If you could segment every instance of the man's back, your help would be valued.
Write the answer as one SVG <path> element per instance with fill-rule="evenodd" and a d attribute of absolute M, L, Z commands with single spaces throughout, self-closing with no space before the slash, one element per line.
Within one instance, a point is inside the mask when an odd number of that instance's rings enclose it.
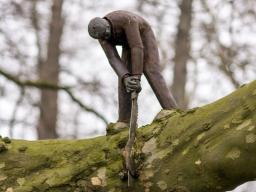
<path fill-rule="evenodd" d="M 147 21 L 138 15 L 135 14 L 127 11 L 120 10 L 116 11 L 115 11 L 108 14 L 103 18 L 107 19 L 110 22 L 112 31 L 112 37 L 110 40 L 113 44 L 120 45 L 125 45 L 127 44 L 131 46 L 129 47 L 143 47 L 140 36 L 142 35 L 144 31 L 145 31 L 151 28 Z"/>

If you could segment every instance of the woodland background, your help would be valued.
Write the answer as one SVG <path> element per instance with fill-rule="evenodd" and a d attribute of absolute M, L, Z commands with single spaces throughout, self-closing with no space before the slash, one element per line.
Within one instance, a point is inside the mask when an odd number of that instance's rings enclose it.
<path fill-rule="evenodd" d="M 179 105 L 183 109 L 201 106 L 224 96 L 244 84 L 255 79 L 256 73 L 255 55 L 256 41 L 256 1 L 252 0 L 176 0 L 172 1 L 162 0 L 150 0 L 110 1 L 106 0 L 96 1 L 70 0 L 0 0 L 0 134 L 11 138 L 32 140 L 37 139 L 57 138 L 76 139 L 104 135 L 107 123 L 116 121 L 117 115 L 117 77 L 109 65 L 97 41 L 88 37 L 87 26 L 90 19 L 97 16 L 102 17 L 109 12 L 114 10 L 123 9 L 137 13 L 150 22 L 154 31 L 159 44 L 159 51 L 161 59 L 161 68 L 168 85 Z M 158 102 L 144 77 L 142 81 L 143 89 L 139 98 L 139 125 L 149 124 L 160 109 Z M 235 191 L 243 192 L 256 190 L 253 183 L 248 183 Z"/>

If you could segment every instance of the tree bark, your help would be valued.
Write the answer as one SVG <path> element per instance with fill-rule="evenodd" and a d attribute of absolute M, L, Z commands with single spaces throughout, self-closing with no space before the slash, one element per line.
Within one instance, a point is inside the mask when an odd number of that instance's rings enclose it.
<path fill-rule="evenodd" d="M 179 107 L 183 109 L 187 109 L 188 102 L 186 96 L 186 92 L 187 70 L 187 63 L 190 57 L 190 33 L 192 17 L 192 6 L 193 0 L 182 0 L 182 1 L 180 5 L 180 11 L 181 11 L 179 19 L 178 28 L 177 34 L 175 42 L 175 46 L 174 67 L 174 74 L 172 87 L 172 91 Z"/>
<path fill-rule="evenodd" d="M 39 67 L 39 77 L 40 81 L 46 81 L 54 85 L 58 85 L 59 77 L 59 70 L 60 66 L 59 62 L 60 54 L 60 45 L 63 28 L 62 8 L 63 0 L 53 0 L 52 9 L 52 16 L 49 27 L 49 36 L 47 48 L 47 57 L 45 61 Z M 41 92 L 40 111 L 40 115 L 37 129 L 38 131 L 38 138 L 40 139 L 53 138 L 57 138 L 56 127 L 57 122 L 58 106 L 58 92 L 55 90 L 42 90 Z"/>
<path fill-rule="evenodd" d="M 158 191 L 181 192 L 221 192 L 232 189 L 239 185 L 256 177 L 256 151 L 256 81 L 240 88 L 231 94 L 213 103 L 200 108 L 196 108 L 185 111 L 172 110 L 169 115 L 155 121 L 151 124 L 138 129 L 137 137 L 134 152 L 140 175 L 131 188 L 127 188 L 127 181 L 123 181 L 118 177 L 122 171 L 122 163 L 121 149 L 125 146 L 128 134 L 127 130 L 111 135 L 82 140 L 50 140 L 34 141 L 14 140 L 10 141 L 4 137 L 0 143 L 0 190 L 7 192 L 26 192 L 49 191 L 53 192 L 72 191 L 78 192 L 83 191 L 107 191 L 111 192 L 128 191 L 146 191 L 151 192 Z"/>

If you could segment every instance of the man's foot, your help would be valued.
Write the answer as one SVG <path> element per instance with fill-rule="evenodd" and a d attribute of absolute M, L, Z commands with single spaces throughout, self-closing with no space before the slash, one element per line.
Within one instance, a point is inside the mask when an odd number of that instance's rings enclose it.
<path fill-rule="evenodd" d="M 107 127 L 107 135 L 113 135 L 117 133 L 122 131 L 127 128 L 128 130 L 129 126 L 128 123 L 123 122 L 119 122 L 119 121 L 115 123 L 110 123 Z"/>
<path fill-rule="evenodd" d="M 162 109 L 155 117 L 153 121 L 155 121 L 165 119 L 174 115 L 177 113 L 177 110 L 173 109 L 168 109 L 170 110 L 166 109 Z"/>

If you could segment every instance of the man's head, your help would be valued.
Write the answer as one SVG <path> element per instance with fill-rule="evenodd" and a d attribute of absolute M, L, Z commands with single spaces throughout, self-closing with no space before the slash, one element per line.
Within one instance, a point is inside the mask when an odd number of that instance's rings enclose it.
<path fill-rule="evenodd" d="M 111 28 L 110 24 L 107 20 L 102 18 L 96 17 L 97 18 L 93 18 L 89 23 L 88 27 L 88 31 L 91 37 L 95 38 L 96 39 L 109 39 L 111 35 Z"/>

